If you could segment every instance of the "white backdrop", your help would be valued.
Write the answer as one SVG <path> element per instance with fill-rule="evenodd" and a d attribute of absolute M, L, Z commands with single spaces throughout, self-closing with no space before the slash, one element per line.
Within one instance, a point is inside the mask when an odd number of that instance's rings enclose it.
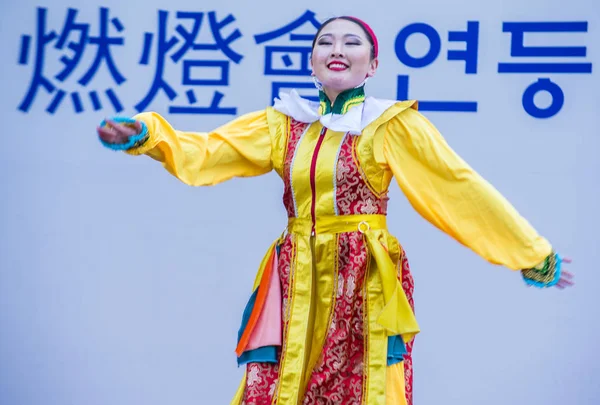
<path fill-rule="evenodd" d="M 268 245 L 285 227 L 281 182 L 274 173 L 259 178 L 237 179 L 213 188 L 193 188 L 183 185 L 148 158 L 128 156 L 101 148 L 94 127 L 106 116 L 115 115 L 115 96 L 122 106 L 121 115 L 131 115 L 151 86 L 157 65 L 158 12 L 168 11 L 167 35 L 175 35 L 177 11 L 215 13 L 219 22 L 230 14 L 236 19 L 222 30 L 224 39 L 238 29 L 242 37 L 231 42 L 229 58 L 219 50 L 190 50 L 180 61 L 166 61 L 164 75 L 178 96 L 171 102 L 162 91 L 146 107 L 164 114 L 177 128 L 205 131 L 231 119 L 233 115 L 169 113 L 171 106 L 209 105 L 215 90 L 224 94 L 220 106 L 234 108 L 239 115 L 270 105 L 272 81 L 307 81 L 302 77 L 264 75 L 266 45 L 298 45 L 286 35 L 258 45 L 254 36 L 286 26 L 309 10 L 321 21 L 333 15 L 350 14 L 366 19 L 380 36 L 381 66 L 367 93 L 380 98 L 398 98 L 398 75 L 409 75 L 409 96 L 420 100 L 477 102 L 477 112 L 423 112 L 437 125 L 454 149 L 493 183 L 560 252 L 572 258 L 577 285 L 568 291 L 527 289 L 516 272 L 490 265 L 428 224 L 414 212 L 396 186 L 391 193 L 389 226 L 407 249 L 416 281 L 416 310 L 422 329 L 415 346 L 415 404 L 580 404 L 600 404 L 599 261 L 597 231 L 600 225 L 599 100 L 600 83 L 598 79 L 600 7 L 594 0 L 545 0 L 380 2 L 346 1 L 341 6 L 315 1 L 288 3 L 267 0 L 215 2 L 104 1 L 24 1 L 0 4 L 3 20 L 0 26 L 3 61 L 0 101 L 2 124 L 0 239 L 0 404 L 15 405 L 228 404 L 243 372 L 236 367 L 234 349 L 240 320 L 259 261 Z M 501 30 L 505 22 L 580 22 L 570 27 L 587 25 L 587 32 L 526 33 L 524 45 L 586 47 L 585 57 L 511 57 L 511 33 Z M 402 27 L 422 22 L 436 29 L 441 39 L 441 52 L 435 62 L 423 68 L 406 67 L 396 56 L 394 44 Z M 545 119 L 532 117 L 522 106 L 523 91 L 540 78 L 548 78 L 561 87 L 565 103 L 557 114 Z M 229 65 L 229 86 L 188 86 L 182 81 L 183 60 L 219 60 Z M 123 44 L 107 47 L 124 81 L 118 86 L 103 60 L 99 70 L 81 83 L 99 48 L 100 6 L 108 8 L 108 37 L 123 38 Z M 52 94 L 41 87 L 24 112 L 19 109 L 34 77 L 38 22 L 36 8 L 46 8 L 47 43 L 40 72 L 54 87 Z M 448 31 L 465 31 L 469 21 L 478 23 L 477 74 L 465 74 L 465 61 L 448 60 L 448 51 L 464 49 L 464 43 L 448 42 Z M 498 73 L 499 62 L 591 63 L 593 73 Z M 407 53 L 419 59 L 431 50 L 425 36 L 416 34 L 407 40 Z M 72 72 L 64 70 L 78 53 L 76 43 L 87 26 L 89 37 L 81 59 Z M 300 69 L 298 57 L 277 55 L 272 62 L 281 68 Z M 205 14 L 199 41 L 212 42 L 209 16 Z M 218 80 L 221 76 L 190 68 L 191 83 L 200 78 Z M 142 65 L 145 33 L 154 34 L 146 63 Z M 541 109 L 550 104 L 549 94 L 540 93 L 534 100 Z M 46 111 L 61 90 L 66 94 L 53 112 Z M 303 25 L 296 34 L 310 34 L 311 25 Z M 79 11 L 67 25 L 69 7 Z M 61 44 L 63 28 L 74 28 Z M 192 19 L 180 24 L 190 32 Z M 112 88 L 113 102 L 105 91 Z"/>

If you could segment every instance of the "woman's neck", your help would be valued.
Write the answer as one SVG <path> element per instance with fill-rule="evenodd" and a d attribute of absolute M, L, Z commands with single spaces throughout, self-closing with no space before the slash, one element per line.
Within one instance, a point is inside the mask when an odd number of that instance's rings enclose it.
<path fill-rule="evenodd" d="M 339 91 L 327 89 L 323 89 L 323 90 L 325 93 L 330 102 L 331 107 L 333 107 L 336 99 L 340 93 L 344 92 L 343 91 Z"/>

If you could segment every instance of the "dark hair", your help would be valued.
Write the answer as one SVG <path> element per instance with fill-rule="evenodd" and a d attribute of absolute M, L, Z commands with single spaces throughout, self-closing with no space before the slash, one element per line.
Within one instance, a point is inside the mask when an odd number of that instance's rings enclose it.
<path fill-rule="evenodd" d="M 343 16 L 339 17 L 334 17 L 327 20 L 320 26 L 318 30 L 313 39 L 312 46 L 313 51 L 315 46 L 317 38 L 324 28 L 330 23 L 336 20 L 342 19 L 347 21 L 351 21 L 357 25 L 362 29 L 371 45 L 371 60 L 375 59 L 375 51 L 374 40 L 369 32 L 365 28 L 364 26 L 355 20 L 350 17 Z"/>

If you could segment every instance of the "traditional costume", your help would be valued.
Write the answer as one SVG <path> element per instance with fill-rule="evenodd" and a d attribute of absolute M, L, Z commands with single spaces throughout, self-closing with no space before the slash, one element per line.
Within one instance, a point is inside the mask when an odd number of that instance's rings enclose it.
<path fill-rule="evenodd" d="M 547 240 L 540 236 L 514 208 L 450 148 L 434 126 L 417 111 L 417 102 L 365 98 L 364 85 L 341 93 L 332 105 L 322 90 L 320 103 L 308 101 L 294 92 L 280 96 L 272 107 L 242 116 L 209 133 L 179 132 L 157 113 L 142 113 L 133 118 L 143 123 L 143 132 L 121 148 L 131 155 L 146 155 L 162 163 L 165 169 L 183 182 L 193 186 L 214 185 L 235 177 L 257 176 L 275 170 L 284 182 L 283 202 L 289 218 L 285 233 L 267 249 L 243 314 L 236 349 L 238 363 L 247 370 L 232 404 L 325 404 L 412 405 L 412 342 L 419 329 L 413 310 L 413 282 L 405 252 L 396 238 L 387 232 L 388 187 L 394 177 L 414 208 L 428 221 L 490 262 L 521 271 L 527 283 L 539 286 L 554 286 L 560 277 L 561 260 Z"/>

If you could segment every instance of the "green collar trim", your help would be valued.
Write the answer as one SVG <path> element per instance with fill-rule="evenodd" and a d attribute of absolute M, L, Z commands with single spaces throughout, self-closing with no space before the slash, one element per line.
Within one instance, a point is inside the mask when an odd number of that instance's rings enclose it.
<path fill-rule="evenodd" d="M 320 103 L 319 110 L 319 115 L 324 115 L 332 113 L 342 115 L 349 111 L 353 107 L 358 105 L 364 102 L 365 98 L 364 86 L 359 86 L 361 87 L 346 90 L 339 94 L 336 98 L 334 105 L 332 106 L 330 100 L 322 89 L 319 92 Z"/>

